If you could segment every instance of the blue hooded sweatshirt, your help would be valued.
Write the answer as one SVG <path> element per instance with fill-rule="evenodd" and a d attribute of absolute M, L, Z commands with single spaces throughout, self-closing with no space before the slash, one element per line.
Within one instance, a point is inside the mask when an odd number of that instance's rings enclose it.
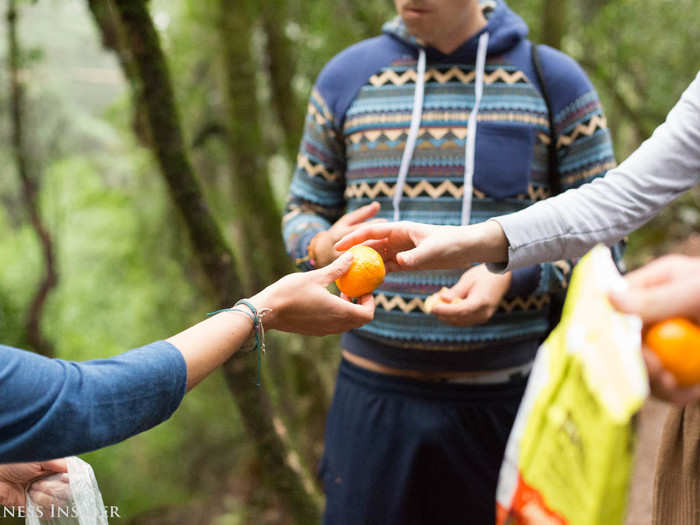
<path fill-rule="evenodd" d="M 283 231 L 288 251 L 302 269 L 313 268 L 307 248 L 314 235 L 328 228 L 344 214 L 376 200 L 382 205 L 378 217 L 435 224 L 476 223 L 523 208 L 550 195 L 548 172 L 549 123 L 547 106 L 533 69 L 527 25 L 501 0 L 481 4 L 488 24 L 449 55 L 425 45 L 409 34 L 400 17 L 385 24 L 382 35 L 353 45 L 333 58 L 320 73 L 310 98 L 304 133 L 283 221 Z M 344 349 L 394 368 L 437 371 L 507 371 L 526 368 L 534 357 L 539 342 L 547 332 L 551 293 L 565 289 L 572 263 L 561 261 L 515 270 L 510 289 L 487 324 L 459 328 L 442 322 L 425 310 L 425 297 L 454 284 L 467 269 L 392 273 L 374 293 L 377 308 L 374 321 L 343 336 Z M 557 134 L 556 148 L 561 186 L 565 191 L 602 175 L 615 165 L 610 136 L 597 94 L 582 69 L 569 57 L 547 46 L 538 47 Z"/>

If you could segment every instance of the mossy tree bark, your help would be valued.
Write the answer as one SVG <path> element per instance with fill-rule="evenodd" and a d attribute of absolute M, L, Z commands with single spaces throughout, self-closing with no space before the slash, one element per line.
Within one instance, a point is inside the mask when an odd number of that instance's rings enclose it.
<path fill-rule="evenodd" d="M 283 142 L 286 158 L 294 164 L 304 123 L 304 112 L 300 100 L 293 87 L 295 71 L 296 57 L 293 52 L 294 44 L 286 35 L 286 25 L 288 21 L 288 12 L 286 0 L 270 0 L 262 3 L 262 28 L 266 37 L 266 68 L 270 78 L 271 101 L 283 133 Z"/>
<path fill-rule="evenodd" d="M 279 33 L 282 27 L 264 29 L 265 25 L 274 23 L 266 12 L 271 6 L 263 6 L 254 0 L 235 2 L 219 0 L 218 26 L 222 53 L 222 80 L 228 114 L 226 124 L 234 203 L 244 252 L 251 262 L 247 272 L 251 291 L 294 270 L 283 244 L 280 211 L 276 204 L 263 154 L 265 150 L 262 117 L 263 112 L 256 95 L 259 88 L 257 79 L 263 64 L 252 48 L 253 33 L 263 19 L 262 28 L 270 39 L 271 34 L 278 52 L 283 44 Z M 307 415 L 314 421 L 325 418 L 326 396 L 321 382 L 312 379 L 318 372 L 307 353 L 293 354 L 279 354 L 268 358 L 269 371 L 273 374 L 278 393 L 279 404 L 285 420 L 293 431 L 300 428 Z M 289 68 L 279 62 L 292 59 L 288 49 L 273 59 L 277 67 L 275 79 L 270 78 L 273 99 L 292 96 L 291 85 L 280 92 L 276 83 L 291 82 Z M 321 400 L 310 407 L 310 414 L 300 414 L 301 407 L 295 401 L 298 391 L 294 386 L 301 375 L 311 383 L 303 394 Z M 313 354 L 323 342 L 310 338 L 305 341 L 309 354 Z M 296 107 L 286 109 L 286 127 L 296 125 L 289 112 Z M 303 112 L 299 111 L 299 134 L 302 124 Z M 293 106 L 288 98 L 278 105 Z M 276 23 L 283 24 L 278 12 L 274 19 Z M 275 6 L 282 7 L 277 0 Z"/>
<path fill-rule="evenodd" d="M 34 351 L 51 357 L 55 355 L 53 343 L 45 338 L 41 329 L 41 321 L 46 301 L 51 291 L 58 283 L 53 240 L 41 216 L 38 197 L 39 193 L 39 186 L 37 170 L 33 169 L 24 130 L 24 87 L 21 72 L 21 55 L 17 29 L 18 13 L 15 0 L 9 0 L 7 12 L 9 68 L 11 98 L 12 144 L 17 171 L 21 183 L 22 199 L 31 223 L 39 238 L 45 271 L 29 307 L 26 324 L 26 336 L 28 344 Z"/>
<path fill-rule="evenodd" d="M 226 125 L 229 131 L 228 138 L 234 204 L 243 242 L 244 255 L 251 261 L 251 292 L 293 270 L 282 241 L 280 212 L 276 204 L 265 161 L 262 118 L 257 96 L 258 90 L 257 76 L 259 67 L 251 48 L 253 31 L 260 6 L 253 0 L 234 2 L 230 0 L 220 0 L 218 20 L 222 53 L 223 84 L 228 115 Z"/>
<path fill-rule="evenodd" d="M 124 40 L 124 36 L 117 17 L 113 0 L 88 0 L 89 9 L 99 30 L 104 48 L 114 52 L 117 56 L 123 73 L 136 94 L 140 89 L 140 84 L 134 60 Z M 147 148 L 150 144 L 149 128 L 146 119 L 146 111 L 141 101 L 143 97 L 133 96 L 132 125 L 134 133 L 141 144 Z"/>
<path fill-rule="evenodd" d="M 133 94 L 146 112 L 146 119 L 152 139 L 152 149 L 176 207 L 182 215 L 192 244 L 218 303 L 227 304 L 235 297 L 243 296 L 243 292 L 238 279 L 234 257 L 205 201 L 199 182 L 195 175 L 184 144 L 184 140 L 165 57 L 160 46 L 160 42 L 144 0 L 120 0 L 113 2 L 124 34 L 124 42 L 133 58 L 137 85 Z"/>
<path fill-rule="evenodd" d="M 133 58 L 139 88 L 135 93 L 145 109 L 153 150 L 174 202 L 184 219 L 194 249 L 202 265 L 214 296 L 222 304 L 230 303 L 232 298 L 246 295 L 240 282 L 234 257 L 205 201 L 186 150 L 167 64 L 145 0 L 112 0 L 128 50 Z M 250 358 L 228 360 L 224 368 L 225 378 L 242 414 L 245 427 L 256 448 L 258 459 L 265 466 L 264 481 L 278 489 L 280 500 L 296 523 L 305 525 L 320 520 L 320 498 L 291 448 L 283 424 L 276 418 L 268 395 L 264 387 L 256 388 L 253 379 L 255 360 Z"/>

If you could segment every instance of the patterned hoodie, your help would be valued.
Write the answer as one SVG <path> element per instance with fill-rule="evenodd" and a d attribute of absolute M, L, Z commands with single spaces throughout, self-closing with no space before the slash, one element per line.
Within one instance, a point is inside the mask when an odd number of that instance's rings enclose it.
<path fill-rule="evenodd" d="M 385 24 L 382 35 L 353 45 L 333 58 L 320 73 L 310 98 L 302 141 L 283 221 L 283 232 L 287 249 L 301 269 L 310 269 L 307 247 L 314 234 L 329 228 L 341 215 L 376 200 L 382 205 L 378 217 L 435 224 L 476 223 L 523 208 L 549 196 L 548 173 L 549 125 L 547 107 L 531 63 L 531 49 L 524 21 L 499 0 L 482 3 L 488 25 L 449 55 L 424 45 L 408 33 L 400 17 Z M 559 261 L 515 270 L 510 288 L 493 317 L 486 324 L 470 327 L 453 327 L 424 312 L 426 296 L 455 284 L 466 268 L 453 271 L 427 271 L 390 274 L 374 294 L 377 307 L 374 322 L 343 335 L 342 346 L 351 352 L 391 367 L 437 371 L 504 371 L 528 366 L 540 341 L 547 332 L 551 294 L 566 288 L 571 262 Z M 597 94 L 579 64 L 551 47 L 539 46 L 540 58 L 555 120 L 559 172 L 563 191 L 586 183 L 615 166 L 611 140 Z"/>

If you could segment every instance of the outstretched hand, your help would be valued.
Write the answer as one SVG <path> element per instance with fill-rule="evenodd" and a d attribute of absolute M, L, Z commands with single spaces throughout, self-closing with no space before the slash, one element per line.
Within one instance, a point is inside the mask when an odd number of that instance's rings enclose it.
<path fill-rule="evenodd" d="M 346 235 L 356 230 L 364 225 L 368 225 L 385 223 L 387 219 L 373 219 L 380 210 L 380 203 L 375 201 L 344 215 L 333 224 L 328 230 L 318 233 L 312 241 L 313 247 L 313 252 L 316 258 L 315 263 L 316 267 L 320 268 L 326 266 L 331 263 L 341 255 L 334 247 L 335 243 Z"/>
<path fill-rule="evenodd" d="M 255 304 L 268 306 L 272 310 L 264 323 L 265 327 L 290 332 L 320 336 L 338 333 L 362 326 L 373 319 L 375 306 L 372 296 L 368 294 L 357 299 L 356 304 L 345 298 L 338 297 L 329 292 L 327 287 L 337 279 L 346 273 L 352 264 L 353 256 L 349 253 L 343 255 L 330 265 L 320 269 L 304 273 L 298 273 L 287 275 L 255 296 L 250 300 Z"/>
<path fill-rule="evenodd" d="M 639 315 L 642 319 L 645 331 L 653 323 L 673 317 L 685 317 L 700 324 L 700 258 L 672 255 L 658 259 L 636 271 L 630 273 L 626 278 L 629 285 L 628 289 L 612 292 L 610 298 L 614 307 L 623 312 Z M 673 375 L 663 367 L 657 356 L 645 347 L 643 353 L 649 376 L 652 393 L 658 398 L 678 404 L 686 404 L 700 399 L 700 385 L 685 387 L 680 386 Z M 696 351 L 700 349 L 687 349 Z"/>
<path fill-rule="evenodd" d="M 4 505 L 9 507 L 26 505 L 25 492 L 27 485 L 37 479 L 44 477 L 53 473 L 67 473 L 67 467 L 64 458 L 43 462 L 15 463 L 0 465 L 0 505 Z"/>
<path fill-rule="evenodd" d="M 335 244 L 335 248 L 340 251 L 346 250 L 357 244 L 365 244 L 377 250 L 382 256 L 388 271 L 415 270 L 441 267 L 446 268 L 451 267 L 448 261 L 445 266 L 441 265 L 444 259 L 449 259 L 449 253 L 460 228 L 453 226 L 436 226 L 405 221 L 393 223 L 374 224 L 363 226 L 348 234 Z"/>
<path fill-rule="evenodd" d="M 365 244 L 377 250 L 382 256 L 388 271 L 440 269 L 467 267 L 474 262 L 493 262 L 502 261 L 507 258 L 507 241 L 499 224 L 493 221 L 467 226 L 440 226 L 402 221 L 392 223 L 372 224 L 363 226 L 343 237 L 334 247 L 342 252 L 357 244 Z"/>

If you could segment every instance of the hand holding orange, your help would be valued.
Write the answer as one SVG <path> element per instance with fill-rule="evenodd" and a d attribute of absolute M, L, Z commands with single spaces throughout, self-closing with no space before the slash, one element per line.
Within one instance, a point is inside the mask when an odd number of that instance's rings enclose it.
<path fill-rule="evenodd" d="M 335 281 L 341 292 L 352 298 L 356 298 L 371 292 L 379 286 L 384 280 L 386 272 L 383 260 L 379 253 L 371 247 L 362 245 L 358 245 L 347 250 L 353 254 L 353 261 L 348 272 Z"/>
<path fill-rule="evenodd" d="M 656 354 L 664 367 L 671 372 L 681 386 L 688 386 L 700 383 L 700 327 L 685 318 L 671 318 L 653 325 L 647 332 L 644 339 L 645 344 Z"/>
<path fill-rule="evenodd" d="M 441 290 L 427 297 L 424 302 L 424 309 L 426 313 L 431 313 L 434 307 L 441 302 L 449 304 L 458 303 L 464 299 L 457 297 L 450 299 L 445 298 L 442 294 L 448 290 L 448 288 L 444 287 Z"/>

